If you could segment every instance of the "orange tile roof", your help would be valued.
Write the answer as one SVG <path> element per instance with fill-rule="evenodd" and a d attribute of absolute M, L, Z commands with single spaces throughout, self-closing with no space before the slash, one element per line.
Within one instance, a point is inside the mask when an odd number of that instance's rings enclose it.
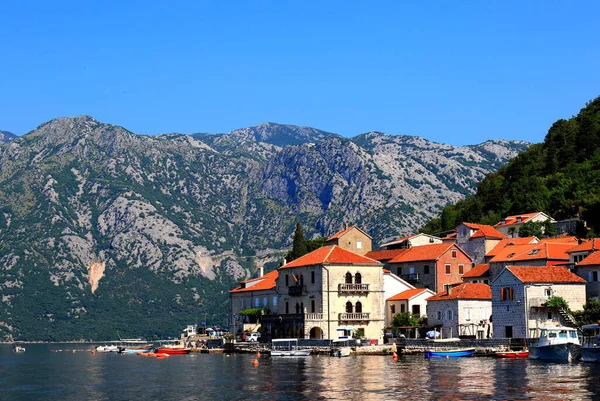
<path fill-rule="evenodd" d="M 390 260 L 394 258 L 399 255 L 399 254 L 407 251 L 409 249 L 395 249 L 391 250 L 379 250 L 367 252 L 364 256 L 375 260 L 382 261 Z"/>
<path fill-rule="evenodd" d="M 451 288 L 449 294 L 445 291 L 443 291 L 434 296 L 427 299 L 428 302 L 433 301 L 438 301 L 466 299 L 470 299 L 491 300 L 492 296 L 490 285 L 479 283 L 464 283 Z"/>
<path fill-rule="evenodd" d="M 542 243 L 523 245 L 517 245 L 504 248 L 494 257 L 490 261 L 490 263 L 505 262 L 517 261 L 538 260 L 542 259 L 551 260 L 569 260 L 569 257 L 566 251 L 571 248 L 571 244 L 551 243 L 546 242 Z"/>
<path fill-rule="evenodd" d="M 381 263 L 377 261 L 367 257 L 359 255 L 335 245 L 331 245 L 322 247 L 291 262 L 279 268 L 282 269 L 315 265 L 340 264 L 349 264 L 368 265 L 381 266 Z"/>
<path fill-rule="evenodd" d="M 409 300 L 418 295 L 428 290 L 425 288 L 415 288 L 413 289 L 409 289 L 395 295 L 387 299 L 387 301 L 400 301 Z"/>
<path fill-rule="evenodd" d="M 519 245 L 531 244 L 536 242 L 539 240 L 534 236 L 530 236 L 532 237 L 527 237 L 509 238 L 501 240 L 495 247 L 486 254 L 486 257 L 492 257 L 496 255 L 503 249 L 510 246 Z"/>
<path fill-rule="evenodd" d="M 579 252 L 585 252 L 594 251 L 600 249 L 600 239 L 598 238 L 593 238 L 590 240 L 586 240 L 580 244 L 568 250 L 568 253 Z"/>
<path fill-rule="evenodd" d="M 368 234 L 356 226 L 348 226 L 348 227 L 334 234 L 328 238 L 327 238 L 326 242 L 336 239 L 338 239 L 348 232 L 352 230 L 352 229 L 356 229 L 368 237 L 371 238 Z"/>
<path fill-rule="evenodd" d="M 579 244 L 579 239 L 578 241 L 577 237 L 565 235 L 563 236 L 555 237 L 543 238 L 538 241 L 541 243 L 551 243 L 564 244 L 568 244 L 572 246 Z"/>
<path fill-rule="evenodd" d="M 243 281 L 242 283 L 246 283 L 245 289 L 240 286 L 230 291 L 230 293 L 236 293 L 253 291 L 270 290 L 276 288 L 276 280 L 278 277 L 278 272 L 279 271 L 275 270 L 260 277 L 248 280 Z M 249 286 L 248 284 L 254 282 L 258 282 Z"/>
<path fill-rule="evenodd" d="M 489 264 L 478 264 L 471 269 L 462 276 L 464 280 L 464 278 L 470 278 L 481 277 L 489 274 Z"/>
<path fill-rule="evenodd" d="M 493 227 L 489 225 L 485 225 L 469 223 L 462 223 L 466 226 L 477 231 L 470 238 L 489 238 L 504 239 L 508 237 L 497 230 Z"/>
<path fill-rule="evenodd" d="M 509 216 L 505 217 L 503 220 L 494 225 L 494 227 L 503 226 L 507 226 L 517 224 L 521 224 L 525 223 L 542 212 L 534 212 L 536 213 L 531 213 Z M 517 218 L 521 218 L 521 221 L 517 222 Z M 504 223 L 506 224 L 502 224 L 502 221 L 506 222 Z"/>
<path fill-rule="evenodd" d="M 584 259 L 575 265 L 578 266 L 585 266 L 600 265 L 600 253 L 599 251 L 595 251 L 589 255 Z"/>
<path fill-rule="evenodd" d="M 564 267 L 559 267 L 553 266 L 549 267 L 531 266 L 508 266 L 507 269 L 517 277 L 522 283 L 587 283 L 584 279 L 574 274 Z"/>
<path fill-rule="evenodd" d="M 389 261 L 389 263 L 397 263 L 408 262 L 423 261 L 436 260 L 452 247 L 456 247 L 454 243 L 444 243 L 440 244 L 432 244 L 413 247 Z"/>

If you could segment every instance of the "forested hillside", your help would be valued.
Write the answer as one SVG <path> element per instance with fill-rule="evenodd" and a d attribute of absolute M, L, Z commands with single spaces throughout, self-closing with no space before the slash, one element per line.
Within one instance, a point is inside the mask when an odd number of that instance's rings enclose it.
<path fill-rule="evenodd" d="M 561 119 L 555 122 L 550 128 L 543 143 L 533 145 L 496 172 L 488 174 L 478 185 L 476 194 L 455 204 L 444 208 L 440 216 L 427 224 L 422 231 L 430 233 L 445 231 L 455 228 L 458 223 L 465 221 L 486 224 L 496 224 L 503 216 L 531 212 L 544 211 L 557 220 L 579 216 L 587 222 L 588 228 L 586 235 L 591 236 L 600 234 L 600 96 L 589 103 L 575 116 L 567 120 Z"/>

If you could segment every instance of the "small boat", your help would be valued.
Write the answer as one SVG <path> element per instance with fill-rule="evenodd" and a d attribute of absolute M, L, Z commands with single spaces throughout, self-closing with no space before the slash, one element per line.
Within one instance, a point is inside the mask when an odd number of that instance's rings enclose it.
<path fill-rule="evenodd" d="M 530 349 L 529 359 L 552 360 L 573 361 L 578 359 L 581 355 L 581 346 L 576 328 L 556 326 L 558 327 L 550 327 L 540 328 L 540 335 L 538 339 L 530 342 L 529 351 Z"/>
<path fill-rule="evenodd" d="M 104 346 L 99 346 L 95 348 L 95 351 L 98 352 L 117 352 L 119 351 L 119 347 L 116 345 L 102 345 Z"/>
<path fill-rule="evenodd" d="M 155 353 L 158 354 L 179 355 L 190 354 L 190 348 L 185 347 L 183 343 L 179 340 L 175 340 L 174 344 L 165 344 L 156 349 Z"/>
<path fill-rule="evenodd" d="M 271 345 L 271 356 L 307 356 L 311 354 L 312 350 L 308 348 L 303 349 L 298 347 L 298 339 L 294 338 L 289 339 L 273 339 Z"/>
<path fill-rule="evenodd" d="M 525 349 L 524 350 L 516 351 L 509 350 L 505 351 L 498 351 L 495 353 L 496 357 L 503 358 L 527 358 L 529 355 L 529 350 Z"/>
<path fill-rule="evenodd" d="M 25 347 L 20 346 L 16 345 L 14 346 L 12 351 L 15 352 L 25 352 Z"/>
<path fill-rule="evenodd" d="M 474 356 L 475 348 L 465 348 L 461 349 L 441 350 L 425 350 L 425 358 L 443 358 L 466 357 Z"/>
<path fill-rule="evenodd" d="M 113 342 L 117 343 L 118 350 L 117 352 L 121 354 L 135 354 L 139 352 L 147 353 L 153 351 L 154 349 L 153 345 L 148 343 L 147 341 L 140 338 L 133 338 L 129 339 L 122 339 Z"/>
<path fill-rule="evenodd" d="M 587 362 L 600 362 L 600 324 L 591 324 L 589 325 L 585 325 L 581 327 L 584 333 L 583 340 L 583 344 L 581 348 L 581 357 L 582 361 Z"/>
<path fill-rule="evenodd" d="M 346 339 L 340 339 L 336 340 L 333 340 L 332 345 L 331 355 L 335 357 L 345 357 L 350 356 L 351 352 L 350 340 Z"/>

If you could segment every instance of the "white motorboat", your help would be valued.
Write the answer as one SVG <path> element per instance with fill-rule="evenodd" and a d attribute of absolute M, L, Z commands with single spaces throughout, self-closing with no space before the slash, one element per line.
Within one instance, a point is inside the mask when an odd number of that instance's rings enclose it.
<path fill-rule="evenodd" d="M 117 352 L 119 351 L 119 347 L 116 345 L 104 345 L 96 347 L 95 351 L 98 352 Z"/>
<path fill-rule="evenodd" d="M 569 327 L 548 327 L 540 328 L 540 334 L 537 341 L 530 342 L 529 351 L 529 359 L 552 360 L 573 361 L 578 359 L 581 355 L 581 347 L 577 331 L 577 329 Z"/>
<path fill-rule="evenodd" d="M 351 343 L 355 344 L 354 340 L 342 339 L 333 340 L 332 345 L 331 355 L 335 357 L 345 357 L 350 356 L 351 352 Z"/>
<path fill-rule="evenodd" d="M 271 345 L 271 356 L 307 356 L 311 354 L 312 350 L 308 348 L 299 348 L 298 343 L 298 339 L 294 338 L 290 338 L 286 339 L 273 339 Z"/>

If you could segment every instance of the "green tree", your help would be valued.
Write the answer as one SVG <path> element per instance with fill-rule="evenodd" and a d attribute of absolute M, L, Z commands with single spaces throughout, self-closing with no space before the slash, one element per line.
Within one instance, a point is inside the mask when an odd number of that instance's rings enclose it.
<path fill-rule="evenodd" d="M 519 237 L 527 237 L 534 236 L 538 238 L 542 238 L 543 234 L 543 230 L 544 224 L 541 222 L 534 221 L 532 222 L 528 222 L 522 225 L 519 230 Z"/>
<path fill-rule="evenodd" d="M 577 311 L 573 312 L 573 314 L 577 320 L 580 325 L 596 323 L 600 321 L 600 301 L 590 298 L 584 306 L 583 311 Z"/>
<path fill-rule="evenodd" d="M 285 257 L 290 261 L 294 260 L 308 253 L 308 249 L 303 230 L 301 223 L 297 222 L 294 234 L 293 245 L 291 252 Z"/>
<path fill-rule="evenodd" d="M 405 312 L 397 314 L 393 317 L 392 324 L 395 327 L 407 327 L 405 326 L 417 327 L 419 324 L 419 316 L 415 314 L 411 314 L 410 312 Z"/>

